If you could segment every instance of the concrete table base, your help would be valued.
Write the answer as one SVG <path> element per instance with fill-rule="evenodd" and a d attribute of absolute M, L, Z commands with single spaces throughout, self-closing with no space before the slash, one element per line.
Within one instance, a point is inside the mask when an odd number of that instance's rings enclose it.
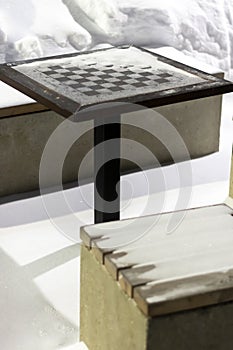
<path fill-rule="evenodd" d="M 232 350 L 233 346 L 233 303 L 230 302 L 189 311 L 151 318 L 144 315 L 138 308 L 135 302 L 124 293 L 118 284 L 112 278 L 104 266 L 97 261 L 92 252 L 83 246 L 81 256 L 82 271 L 81 276 L 81 340 L 85 342 L 90 350 L 117 350 L 121 349 L 134 350 L 205 350 L 209 349 L 214 350 Z"/>

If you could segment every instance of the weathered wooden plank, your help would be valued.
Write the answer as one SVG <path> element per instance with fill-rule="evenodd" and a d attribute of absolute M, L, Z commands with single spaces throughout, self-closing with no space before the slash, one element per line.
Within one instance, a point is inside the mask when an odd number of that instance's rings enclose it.
<path fill-rule="evenodd" d="M 109 254 L 104 257 L 104 264 L 106 268 L 111 275 L 115 280 L 118 280 L 119 278 L 119 271 L 121 271 L 125 269 L 125 268 L 129 268 L 133 267 L 133 264 L 129 265 L 126 266 L 128 267 L 124 267 L 124 266 L 119 269 L 119 267 L 114 264 L 112 258 L 116 259 L 120 258 L 126 254 L 126 253 L 123 252 L 117 253 L 112 252 L 114 253 L 110 254 Z"/>
<path fill-rule="evenodd" d="M 166 229 L 171 214 L 165 214 L 152 216 L 130 220 L 127 226 L 124 222 L 112 223 L 108 223 L 108 226 L 96 226 L 96 235 L 99 236 L 102 231 L 102 238 L 95 242 L 95 246 L 101 251 L 112 250 L 114 254 L 106 255 L 105 260 L 106 267 L 110 269 L 110 272 L 116 279 L 120 270 L 133 266 L 153 264 L 155 265 L 174 260 L 178 255 L 179 258 L 191 256 L 213 251 L 233 239 L 233 232 L 232 209 L 224 205 L 210 207 L 200 208 L 192 210 L 188 210 L 183 221 L 173 234 L 167 234 Z M 85 228 L 93 233 L 95 227 Z M 149 279 L 153 278 L 149 275 Z M 108 227 L 108 230 L 103 229 Z M 219 232 L 222 232 L 220 236 Z"/>
<path fill-rule="evenodd" d="M 101 238 L 102 236 L 101 234 L 93 232 L 90 232 L 90 230 L 86 228 L 82 227 L 81 226 L 80 233 L 80 238 L 86 247 L 90 249 L 92 247 L 92 243 L 96 238 L 96 240 Z"/>
<path fill-rule="evenodd" d="M 98 245 L 98 241 L 103 241 L 104 239 L 105 238 L 101 238 L 93 240 L 92 245 L 92 249 L 93 253 L 98 261 L 102 264 L 106 263 L 105 262 L 105 257 L 113 252 L 113 249 L 109 248 L 103 249 L 99 249 Z"/>
<path fill-rule="evenodd" d="M 214 271 L 221 271 L 227 269 L 233 268 L 233 257 L 232 253 L 233 239 L 233 232 L 230 238 L 218 243 L 215 249 L 207 249 L 203 250 L 200 248 L 201 253 L 196 253 L 184 255 L 183 256 L 179 254 L 172 259 L 166 259 L 159 261 L 154 260 L 153 264 L 144 266 L 137 266 L 120 272 L 121 285 L 126 285 L 127 286 L 126 290 L 130 296 L 133 296 L 134 288 L 140 285 L 150 282 L 156 282 L 156 284 L 164 283 L 165 281 L 178 280 L 188 276 L 195 276 L 208 273 L 212 273 Z"/>
<path fill-rule="evenodd" d="M 119 282 L 123 290 L 131 297 L 133 297 L 134 288 L 140 286 L 140 285 L 144 285 L 150 282 L 152 282 L 149 278 L 139 277 L 140 276 L 145 273 L 157 267 L 154 265 L 145 265 L 143 266 L 138 266 L 123 270 L 119 270 Z"/>
<path fill-rule="evenodd" d="M 173 313 L 216 304 L 233 300 L 233 269 L 226 271 L 214 272 L 197 276 L 190 276 L 183 279 L 170 281 L 162 283 L 153 283 L 140 287 L 135 288 L 134 293 L 134 299 L 139 307 L 146 315 L 151 317 Z"/>

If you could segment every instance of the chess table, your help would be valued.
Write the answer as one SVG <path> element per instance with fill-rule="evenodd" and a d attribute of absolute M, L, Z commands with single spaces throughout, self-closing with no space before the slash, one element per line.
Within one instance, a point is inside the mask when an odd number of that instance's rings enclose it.
<path fill-rule="evenodd" d="M 120 139 L 121 135 L 120 120 L 121 113 L 139 109 L 143 107 L 155 107 L 212 96 L 219 95 L 233 91 L 233 83 L 213 76 L 140 48 L 132 46 L 122 46 L 92 51 L 10 63 L 0 65 L 0 76 L 1 80 L 66 118 L 72 117 L 77 122 L 86 119 L 94 119 L 94 145 L 96 146 L 108 140 L 113 140 L 112 147 L 95 148 L 95 223 L 116 220 L 120 218 L 120 194 L 116 192 L 116 185 L 120 180 Z M 98 170 L 98 159 L 108 159 L 112 155 L 112 160 L 106 163 Z M 110 204 L 113 200 L 115 205 L 108 210 Z"/>

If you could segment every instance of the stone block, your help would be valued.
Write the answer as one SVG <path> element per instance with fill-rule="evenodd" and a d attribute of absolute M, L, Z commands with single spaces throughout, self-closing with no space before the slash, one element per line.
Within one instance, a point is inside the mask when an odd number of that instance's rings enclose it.
<path fill-rule="evenodd" d="M 166 228 L 171 214 L 162 214 L 158 222 L 158 215 L 89 226 L 82 229 L 81 236 L 83 241 L 81 257 L 81 340 L 85 342 L 90 350 L 116 350 L 120 349 L 137 350 L 202 350 L 210 349 L 217 350 L 229 350 L 233 348 L 233 336 L 232 332 L 233 322 L 233 258 L 232 253 L 233 231 L 233 209 L 225 204 L 214 206 L 188 210 L 181 224 L 171 233 L 167 235 Z"/>

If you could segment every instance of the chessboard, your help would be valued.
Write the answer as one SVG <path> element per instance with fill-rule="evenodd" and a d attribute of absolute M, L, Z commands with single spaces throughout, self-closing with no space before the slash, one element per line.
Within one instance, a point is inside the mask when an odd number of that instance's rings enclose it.
<path fill-rule="evenodd" d="M 132 46 L 122 46 L 85 52 L 19 62 L 8 63 L 0 66 L 0 79 L 10 85 L 64 116 L 69 116 L 77 110 L 98 104 L 112 102 L 120 102 L 135 103 L 154 107 L 224 93 L 232 91 L 232 83 L 228 82 L 143 49 Z"/>
<path fill-rule="evenodd" d="M 141 70 L 137 69 L 133 66 L 131 67 L 124 66 L 124 67 L 119 66 L 117 68 L 112 65 L 102 66 L 95 64 L 88 66 L 80 66 L 73 65 L 69 66 L 55 65 L 48 65 L 47 67 L 39 68 L 39 71 L 52 79 L 56 80 L 58 84 L 64 84 L 72 88 L 77 90 L 81 93 L 89 96 L 93 96 L 104 93 L 109 94 L 116 92 L 124 91 L 140 88 L 145 88 L 152 85 L 158 86 L 162 84 L 168 84 L 176 80 L 176 77 L 171 74 L 164 71 L 152 72 L 150 73 L 146 70 L 151 67 L 142 67 Z"/>
<path fill-rule="evenodd" d="M 131 47 L 127 49 L 113 49 L 74 56 L 47 60 L 29 64 L 18 65 L 13 68 L 62 95 L 68 96 L 82 105 L 91 105 L 96 103 L 109 101 L 152 92 L 166 90 L 173 88 L 182 87 L 203 81 L 204 80 L 194 75 L 185 73 L 180 70 L 160 62 L 154 57 L 147 53 L 140 51 L 139 49 Z"/>

